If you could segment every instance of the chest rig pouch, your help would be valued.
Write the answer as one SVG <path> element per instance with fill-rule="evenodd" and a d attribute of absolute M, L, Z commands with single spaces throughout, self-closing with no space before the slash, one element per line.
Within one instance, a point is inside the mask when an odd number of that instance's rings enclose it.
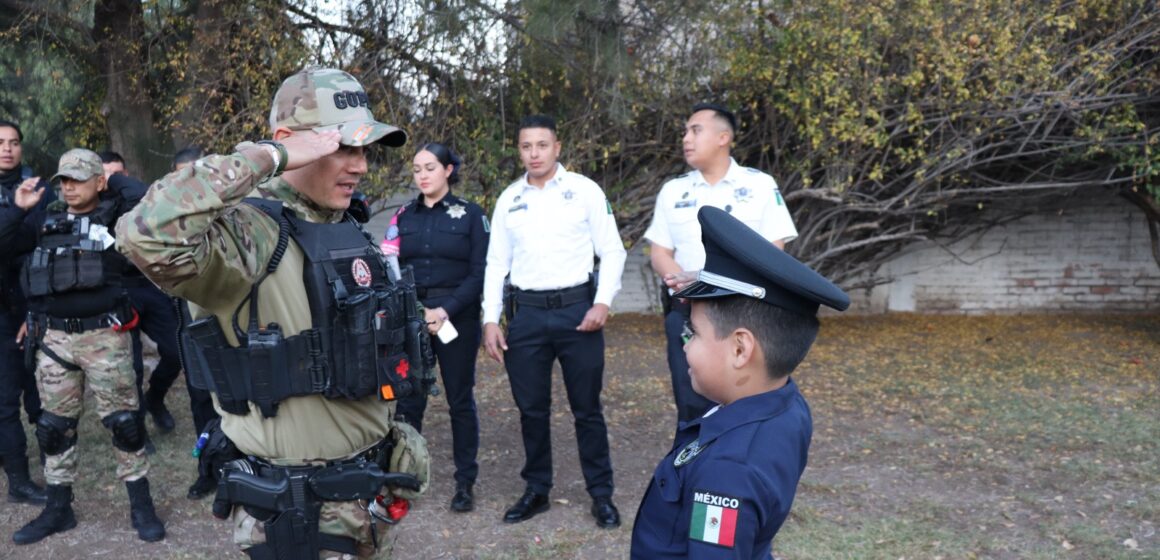
<path fill-rule="evenodd" d="M 258 406 L 264 417 L 275 417 L 279 403 L 290 396 L 319 394 L 331 399 L 361 399 L 376 393 L 385 401 L 404 396 L 419 388 L 411 373 L 411 364 L 421 364 L 421 356 L 410 356 L 407 333 L 407 289 L 413 297 L 414 286 L 389 278 L 387 266 L 368 235 L 349 217 L 336 224 L 313 223 L 302 220 L 275 200 L 245 199 L 279 222 L 280 238 L 268 267 L 232 316 L 232 326 L 240 346 L 230 346 L 216 317 L 210 316 L 182 327 L 182 362 L 194 386 L 216 393 L 223 409 L 232 414 L 247 414 L 249 401 Z M 258 324 L 259 290 L 265 278 L 276 270 L 291 238 L 305 255 L 303 278 L 312 318 L 312 328 L 286 337 L 277 323 Z M 240 309 L 249 300 L 249 321 L 244 331 L 239 324 Z"/>
<path fill-rule="evenodd" d="M 119 282 L 121 274 L 112 254 L 105 250 L 102 241 L 90 239 L 90 231 L 97 223 L 86 217 L 71 219 L 64 213 L 56 213 L 47 218 L 39 234 L 38 245 L 29 258 L 23 270 L 22 281 L 25 292 L 29 297 L 42 297 L 98 288 Z"/>

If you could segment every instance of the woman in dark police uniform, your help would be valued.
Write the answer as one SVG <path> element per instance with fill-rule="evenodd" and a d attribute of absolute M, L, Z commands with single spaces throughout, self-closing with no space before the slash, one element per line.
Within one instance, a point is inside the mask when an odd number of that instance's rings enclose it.
<path fill-rule="evenodd" d="M 449 190 L 457 181 L 461 160 L 442 144 L 428 143 L 413 158 L 414 181 L 421 194 L 401 207 L 393 218 L 382 245 L 385 253 L 399 255 L 401 263 L 413 266 L 419 299 L 424 307 L 450 410 L 456 489 L 451 505 L 452 511 L 465 512 L 473 509 L 473 486 L 478 473 L 479 424 L 473 392 L 475 381 L 475 363 L 481 336 L 480 305 L 489 233 L 485 212 L 477 205 L 455 196 Z M 418 394 L 401 399 L 397 406 L 397 415 L 420 430 L 426 405 L 427 394 Z M 459 335 L 450 341 L 444 323 L 448 321 Z M 443 336 L 434 336 L 443 329 Z"/>

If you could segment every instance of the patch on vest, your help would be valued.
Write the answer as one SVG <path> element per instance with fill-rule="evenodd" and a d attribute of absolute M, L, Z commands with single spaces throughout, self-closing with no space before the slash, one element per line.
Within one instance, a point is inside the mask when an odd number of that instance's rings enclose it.
<path fill-rule="evenodd" d="M 733 549 L 738 516 L 743 501 L 737 498 L 694 489 L 693 496 L 693 508 L 689 535 L 690 539 Z"/>
<path fill-rule="evenodd" d="M 355 283 L 361 287 L 369 287 L 372 283 L 373 279 L 369 265 L 362 258 L 355 258 L 352 262 L 352 277 Z"/>

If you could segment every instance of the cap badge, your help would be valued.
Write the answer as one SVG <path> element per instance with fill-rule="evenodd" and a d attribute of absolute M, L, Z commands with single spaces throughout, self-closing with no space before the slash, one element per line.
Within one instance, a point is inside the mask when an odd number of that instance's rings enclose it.
<path fill-rule="evenodd" d="M 466 215 L 466 206 L 459 204 L 448 206 L 447 213 L 450 217 L 454 219 L 460 219 Z"/>
<path fill-rule="evenodd" d="M 369 287 L 372 282 L 372 275 L 369 265 L 362 258 L 355 258 L 352 263 L 352 276 L 355 283 L 361 287 Z"/>

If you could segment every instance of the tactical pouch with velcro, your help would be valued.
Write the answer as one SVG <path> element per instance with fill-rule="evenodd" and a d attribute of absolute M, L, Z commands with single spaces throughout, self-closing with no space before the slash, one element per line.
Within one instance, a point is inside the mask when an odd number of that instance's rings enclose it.
<path fill-rule="evenodd" d="M 416 477 L 419 482 L 419 488 L 391 487 L 392 494 L 407 499 L 414 500 L 426 491 L 430 477 L 430 461 L 428 451 L 424 437 L 409 424 L 405 422 L 395 422 L 387 438 L 394 444 L 387 470 L 391 472 L 410 474 Z"/>

